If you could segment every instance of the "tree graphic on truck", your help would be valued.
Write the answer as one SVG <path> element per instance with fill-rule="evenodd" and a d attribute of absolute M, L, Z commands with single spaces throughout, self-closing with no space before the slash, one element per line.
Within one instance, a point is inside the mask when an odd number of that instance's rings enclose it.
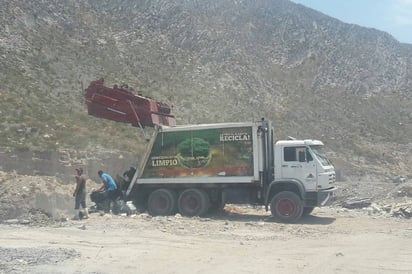
<path fill-rule="evenodd" d="M 187 139 L 178 144 L 179 153 L 177 156 L 182 165 L 189 168 L 197 168 L 202 167 L 207 165 L 211 158 L 210 151 L 210 144 L 202 138 L 195 138 L 191 139 Z"/>

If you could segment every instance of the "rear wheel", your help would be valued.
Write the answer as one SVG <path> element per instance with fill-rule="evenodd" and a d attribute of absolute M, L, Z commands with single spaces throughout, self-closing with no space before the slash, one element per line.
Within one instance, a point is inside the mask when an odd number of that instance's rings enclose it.
<path fill-rule="evenodd" d="M 179 211 L 182 215 L 191 217 L 192 216 L 201 216 L 205 214 L 209 208 L 210 204 L 209 197 L 205 191 L 197 189 L 187 189 L 182 192 L 179 197 L 178 202 L 178 207 Z"/>
<path fill-rule="evenodd" d="M 147 205 L 149 214 L 153 216 L 163 216 L 170 215 L 174 214 L 176 206 L 176 195 L 173 190 L 165 189 L 157 189 L 151 193 L 148 199 Z"/>
<path fill-rule="evenodd" d="M 272 198 L 270 206 L 271 210 L 272 216 L 279 220 L 283 222 L 289 223 L 293 223 L 297 221 L 301 218 L 303 211 L 303 205 L 302 201 L 298 195 L 293 192 L 288 191 L 284 191 L 277 194 Z"/>

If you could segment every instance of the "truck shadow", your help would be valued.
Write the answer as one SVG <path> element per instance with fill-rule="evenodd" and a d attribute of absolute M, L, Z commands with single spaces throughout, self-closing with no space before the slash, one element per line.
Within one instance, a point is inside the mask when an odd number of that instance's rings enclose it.
<path fill-rule="evenodd" d="M 218 214 L 207 216 L 205 216 L 209 218 L 215 220 L 225 220 L 229 221 L 248 222 L 259 222 L 276 223 L 283 224 L 279 220 L 269 215 L 263 215 L 247 213 L 236 213 L 224 212 Z M 314 215 L 309 215 L 304 217 L 303 217 L 297 222 L 292 224 L 320 225 L 328 225 L 334 222 L 337 219 L 333 217 L 316 216 Z"/>
<path fill-rule="evenodd" d="M 309 215 L 304 217 L 297 223 L 300 224 L 319 225 L 328 225 L 336 221 L 336 218 L 332 217 L 328 217 L 312 215 Z"/>

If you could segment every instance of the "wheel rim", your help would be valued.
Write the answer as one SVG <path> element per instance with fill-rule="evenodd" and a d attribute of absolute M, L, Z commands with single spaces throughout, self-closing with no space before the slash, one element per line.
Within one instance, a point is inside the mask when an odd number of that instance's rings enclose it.
<path fill-rule="evenodd" d="M 181 193 L 178 202 L 178 208 L 180 213 L 185 216 L 200 216 L 206 213 L 209 207 L 209 198 L 206 192 L 198 189 L 187 189 Z"/>
<path fill-rule="evenodd" d="M 182 200 L 182 207 L 186 213 L 192 214 L 196 214 L 199 213 L 200 207 L 200 201 L 199 197 L 196 197 L 194 193 L 193 193 L 186 195 Z"/>
<path fill-rule="evenodd" d="M 187 203 L 188 208 L 195 209 L 197 209 L 199 206 L 199 202 L 195 197 L 192 196 L 188 197 L 185 201 L 186 205 Z"/>
<path fill-rule="evenodd" d="M 296 204 L 295 204 L 293 200 L 284 198 L 284 199 L 279 200 L 276 206 L 276 208 L 280 215 L 285 216 L 291 216 L 295 214 L 297 210 Z"/>
<path fill-rule="evenodd" d="M 154 200 L 153 204 L 155 208 L 159 211 L 164 211 L 170 207 L 169 202 L 167 198 L 165 196 L 161 195 Z"/>

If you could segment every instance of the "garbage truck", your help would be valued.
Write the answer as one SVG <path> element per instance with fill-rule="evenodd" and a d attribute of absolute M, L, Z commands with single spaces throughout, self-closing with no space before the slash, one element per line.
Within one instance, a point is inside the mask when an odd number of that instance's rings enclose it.
<path fill-rule="evenodd" d="M 263 119 L 255 122 L 206 124 L 167 127 L 159 126 L 155 129 L 140 167 L 135 173 L 127 190 L 127 198 L 145 207 L 151 215 L 171 215 L 177 213 L 186 216 L 199 216 L 222 209 L 226 203 L 262 205 L 277 219 L 283 222 L 297 222 L 302 216 L 310 214 L 315 207 L 327 205 L 331 202 L 335 191 L 335 171 L 332 164 L 325 155 L 323 142 L 316 140 L 298 140 L 294 139 L 275 141 L 273 124 L 269 121 Z"/>
<path fill-rule="evenodd" d="M 310 214 L 315 207 L 330 204 L 336 190 L 335 183 L 336 179 L 334 167 L 325 155 L 323 142 L 316 140 L 297 140 L 293 138 L 275 141 L 273 122 L 263 119 L 250 122 L 205 124 L 177 126 L 171 106 L 140 94 L 136 94 L 127 85 L 108 87 L 104 86 L 104 78 L 91 83 L 85 94 L 89 114 L 98 117 L 120 122 L 125 122 L 141 128 L 150 127 L 155 129 L 148 143 L 146 152 L 139 168 L 128 173 L 124 196 L 140 208 L 146 208 L 151 215 L 171 215 L 177 213 L 187 216 L 200 216 L 221 210 L 228 203 L 261 205 L 277 219 L 284 222 L 296 222 L 303 216 Z"/>

